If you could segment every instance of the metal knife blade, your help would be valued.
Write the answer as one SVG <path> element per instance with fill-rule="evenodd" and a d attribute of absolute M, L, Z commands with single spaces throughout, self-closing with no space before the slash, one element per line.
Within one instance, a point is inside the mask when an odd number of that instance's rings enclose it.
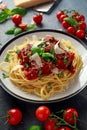
<path fill-rule="evenodd" d="M 55 0 L 54 1 L 40 5 L 37 6 L 33 8 L 35 11 L 42 12 L 48 12 L 50 9 L 51 11 L 51 9 L 53 6 L 55 2 Z"/>

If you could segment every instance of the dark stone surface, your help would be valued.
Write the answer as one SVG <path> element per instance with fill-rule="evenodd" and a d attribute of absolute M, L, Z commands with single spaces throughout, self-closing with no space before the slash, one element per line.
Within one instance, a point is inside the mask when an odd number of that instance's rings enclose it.
<path fill-rule="evenodd" d="M 27 130 L 27 128 L 31 125 L 37 124 L 41 124 L 40 122 L 36 120 L 35 115 L 35 109 L 41 104 L 34 104 L 26 102 L 21 101 L 13 97 L 4 91 L 0 85 L 0 129 L 1 130 Z M 86 23 L 87 21 L 87 0 L 81 1 L 83 0 L 57 0 L 55 5 L 54 6 L 52 11 L 47 14 L 45 13 L 44 12 L 43 17 L 44 17 L 42 26 L 39 26 L 38 29 L 61 29 L 61 24 L 57 21 L 56 17 L 56 13 L 60 10 L 65 9 L 70 9 L 68 10 L 74 9 L 85 15 L 86 19 Z M 80 121 L 78 123 L 78 129 L 81 130 L 87 130 L 87 86 L 84 90 L 75 96 L 67 100 L 56 103 L 48 104 L 43 104 L 46 105 L 51 109 L 52 113 L 53 112 L 69 107 L 73 107 L 77 109 L 79 113 L 79 117 Z M 19 125 L 15 126 L 11 126 L 5 123 L 5 118 L 1 118 L 1 117 L 5 115 L 7 110 L 15 107 L 18 108 L 22 111 L 23 115 L 23 119 L 22 121 Z M 15 36 L 10 36 L 5 34 L 5 31 L 9 28 L 14 26 L 10 19 L 9 20 L 0 25 L 0 41 L 2 44 L 2 46 L 9 40 Z M 32 17 L 36 12 L 31 9 L 26 9 L 28 10 L 27 14 L 23 17 L 23 21 L 25 21 L 29 24 L 31 24 L 32 18 Z M 14 8 L 14 4 L 12 0 L 3 0 L 3 3 L 6 3 L 10 9 Z M 85 44 L 84 45 L 86 48 L 87 41 L 85 40 L 84 39 Z"/>

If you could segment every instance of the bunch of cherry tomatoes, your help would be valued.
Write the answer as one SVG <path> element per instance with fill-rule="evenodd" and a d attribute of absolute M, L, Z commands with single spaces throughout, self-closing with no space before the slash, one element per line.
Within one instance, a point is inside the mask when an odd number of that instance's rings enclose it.
<path fill-rule="evenodd" d="M 86 27 L 85 16 L 74 10 L 69 10 L 71 11 L 67 10 L 62 10 L 64 11 L 58 11 L 56 15 L 57 18 L 62 25 L 62 26 L 66 31 L 67 32 L 70 34 L 71 34 L 81 39 L 85 38 L 86 31 Z M 16 14 L 12 16 L 12 20 L 14 24 L 15 23 L 20 29 L 25 30 L 26 30 L 28 26 L 27 23 L 22 21 L 22 16 L 18 14 Z M 39 13 L 32 16 L 34 17 L 32 19 L 35 24 L 40 25 L 42 23 L 43 19 L 43 15 L 42 13 Z"/>
<path fill-rule="evenodd" d="M 84 15 L 79 13 L 79 12 L 74 11 L 76 10 L 69 10 L 71 11 L 66 10 L 64 11 L 58 11 L 56 15 L 57 19 L 61 22 L 63 28 L 67 30 L 66 31 L 70 34 L 74 35 L 81 39 L 83 39 L 85 36 L 86 24 L 85 20 L 85 16 Z"/>
<path fill-rule="evenodd" d="M 61 110 L 57 112 L 53 113 L 51 113 L 51 111 L 49 107 L 45 106 L 42 105 L 42 106 L 37 107 L 35 111 L 35 115 L 37 120 L 43 122 L 44 126 L 43 127 L 39 125 L 35 125 L 29 126 L 28 130 L 42 130 L 44 127 L 44 130 L 78 130 L 76 125 L 78 118 L 78 113 L 76 109 L 74 108 L 68 108 L 64 110 Z M 9 110 L 8 110 L 6 114 L 6 117 L 7 123 L 11 125 L 15 125 L 19 124 L 22 120 L 23 116 L 21 110 L 17 109 L 18 108 L 14 108 Z"/>
<path fill-rule="evenodd" d="M 76 109 L 74 108 L 68 108 L 65 110 L 61 110 L 55 113 L 51 113 L 51 110 L 46 106 L 41 106 L 37 108 L 35 112 L 36 118 L 40 121 L 44 122 L 44 130 L 75 130 L 73 129 L 78 130 L 76 126 L 76 124 L 78 117 L 78 113 Z"/>

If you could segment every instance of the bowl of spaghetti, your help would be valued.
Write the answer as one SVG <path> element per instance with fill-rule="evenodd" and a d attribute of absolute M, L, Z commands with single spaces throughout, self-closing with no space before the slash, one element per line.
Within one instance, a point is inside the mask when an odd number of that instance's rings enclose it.
<path fill-rule="evenodd" d="M 31 102 L 40 103 L 44 102 L 45 103 L 56 102 L 67 99 L 75 95 L 81 91 L 86 85 L 87 81 L 86 76 L 87 78 L 86 70 L 87 72 L 87 51 L 85 47 L 84 48 L 84 43 L 80 40 L 64 32 L 56 30 L 50 30 L 46 29 L 44 30 L 38 30 L 24 33 L 15 37 L 6 43 L 2 48 L 0 54 L 0 74 L 1 84 L 2 88 L 10 94 L 19 99 L 24 101 Z"/>

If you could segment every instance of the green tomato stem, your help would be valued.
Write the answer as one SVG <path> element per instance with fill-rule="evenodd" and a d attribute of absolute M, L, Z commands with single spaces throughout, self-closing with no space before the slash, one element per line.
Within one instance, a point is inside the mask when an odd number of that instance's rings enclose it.
<path fill-rule="evenodd" d="M 67 125 L 75 130 L 78 130 L 78 128 L 76 128 L 76 124 L 73 126 L 67 122 L 62 118 L 58 116 L 53 114 L 52 116 L 55 118 L 56 118 L 63 122 L 64 123 L 60 123 L 60 125 Z"/>

